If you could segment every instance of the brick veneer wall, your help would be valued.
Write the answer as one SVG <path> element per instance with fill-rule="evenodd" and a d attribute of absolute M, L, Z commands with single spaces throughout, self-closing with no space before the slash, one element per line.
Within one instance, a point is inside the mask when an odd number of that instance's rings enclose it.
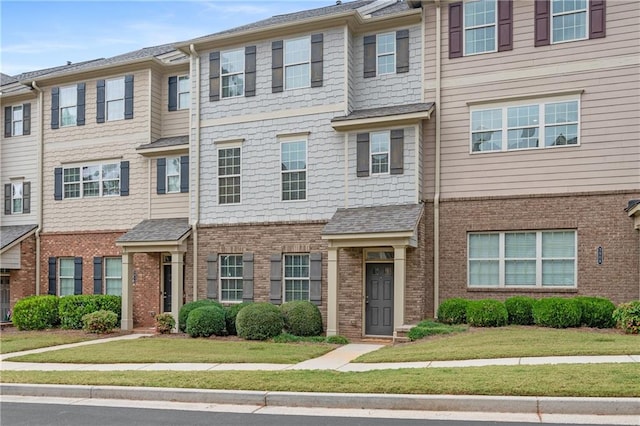
<path fill-rule="evenodd" d="M 21 257 L 20 269 L 10 270 L 9 274 L 10 296 L 10 309 L 12 309 L 17 301 L 22 298 L 36 294 L 36 241 L 35 234 L 23 240 L 20 244 Z"/>
<path fill-rule="evenodd" d="M 536 196 L 516 198 L 498 198 L 442 200 L 441 208 L 440 301 L 453 297 L 463 297 L 471 299 L 494 298 L 502 300 L 513 295 L 526 295 L 535 297 L 588 295 L 606 297 L 617 303 L 640 298 L 639 279 L 639 233 L 633 228 L 633 221 L 624 210 L 629 199 L 640 198 L 640 193 L 616 193 L 612 194 L 577 194 L 562 196 Z M 555 229 L 577 229 L 578 246 L 577 251 L 577 288 L 571 290 L 527 289 L 517 290 L 510 289 L 484 290 L 467 288 L 467 233 L 477 231 L 548 230 Z M 604 251 L 604 262 L 599 266 L 596 261 L 596 250 L 600 245 Z"/>

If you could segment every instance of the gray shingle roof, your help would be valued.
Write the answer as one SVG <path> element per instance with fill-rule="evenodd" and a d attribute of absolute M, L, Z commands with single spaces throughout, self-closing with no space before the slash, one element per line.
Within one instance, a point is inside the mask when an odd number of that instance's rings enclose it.
<path fill-rule="evenodd" d="M 389 14 L 397 13 L 412 9 L 413 8 L 404 1 L 400 1 L 392 5 L 384 8 L 383 8 L 372 13 L 371 15 L 375 17 L 382 16 L 391 15 Z"/>
<path fill-rule="evenodd" d="M 625 209 L 626 212 L 630 211 L 635 207 L 638 205 L 640 205 L 640 199 L 633 199 L 628 201 L 628 205 Z"/>
<path fill-rule="evenodd" d="M 14 77 L 10 76 L 3 73 L 0 73 L 0 86 L 2 86 L 12 83 L 19 81 Z"/>
<path fill-rule="evenodd" d="M 151 149 L 160 148 L 187 145 L 189 144 L 189 138 L 188 134 L 183 136 L 180 136 L 161 138 L 151 143 L 142 145 L 141 145 L 135 149 L 139 150 Z"/>
<path fill-rule="evenodd" d="M 187 218 L 172 218 L 170 219 L 154 219 L 144 220 L 118 239 L 117 242 L 147 242 L 170 241 L 177 241 L 190 232 L 191 228 Z"/>
<path fill-rule="evenodd" d="M 435 104 L 433 102 L 429 103 L 421 103 L 401 105 L 389 106 L 376 108 L 357 110 L 352 111 L 349 115 L 336 117 L 331 120 L 333 122 L 338 122 L 362 119 L 374 118 L 422 112 L 426 112 L 433 108 Z"/>
<path fill-rule="evenodd" d="M 331 219 L 325 226 L 322 232 L 322 235 L 377 233 L 399 232 L 414 231 L 422 214 L 423 208 L 422 204 L 411 204 L 409 205 L 397 205 L 353 208 L 338 209 Z"/>
<path fill-rule="evenodd" d="M 27 234 L 33 231 L 37 228 L 37 224 L 31 224 L 27 225 L 3 226 L 0 229 L 0 250 L 3 250 L 7 247 Z"/>

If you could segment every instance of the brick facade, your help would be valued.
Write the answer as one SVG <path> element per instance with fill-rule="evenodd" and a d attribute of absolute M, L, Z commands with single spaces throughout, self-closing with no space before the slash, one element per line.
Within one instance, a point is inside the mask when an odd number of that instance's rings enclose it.
<path fill-rule="evenodd" d="M 22 298 L 36 294 L 36 239 L 34 234 L 20 242 L 20 269 L 13 269 L 9 271 L 10 310 L 12 309 L 17 301 Z"/>

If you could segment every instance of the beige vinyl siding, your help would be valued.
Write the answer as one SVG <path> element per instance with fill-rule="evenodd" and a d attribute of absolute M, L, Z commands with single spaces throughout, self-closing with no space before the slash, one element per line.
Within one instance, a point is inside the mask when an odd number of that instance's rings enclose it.
<path fill-rule="evenodd" d="M 184 76 L 189 74 L 188 68 L 183 70 L 177 71 L 162 75 L 161 80 L 161 89 L 162 97 L 160 106 L 162 130 L 161 137 L 171 137 L 188 135 L 189 131 L 189 109 L 178 110 L 174 111 L 168 111 L 168 80 L 169 76 Z"/>
<path fill-rule="evenodd" d="M 168 106 L 162 102 L 163 80 L 164 76 L 160 72 L 153 71 L 151 77 L 151 83 L 150 87 L 151 91 L 151 120 L 150 124 L 151 136 L 151 141 L 154 141 L 162 137 L 162 116 L 164 111 Z"/>
<path fill-rule="evenodd" d="M 640 49 L 637 30 L 640 2 L 632 1 L 607 2 L 607 37 L 602 39 L 584 40 L 534 48 L 533 2 L 514 2 L 514 39 L 512 51 L 491 53 L 448 60 L 448 23 L 447 8 L 443 7 L 442 94 L 441 112 L 442 140 L 442 182 L 441 191 L 443 198 L 482 196 L 625 190 L 640 188 L 640 105 L 637 100 L 640 95 Z M 520 96 L 530 96 L 531 103 L 544 103 L 545 95 L 582 90 L 580 98 L 579 146 L 470 154 L 470 103 L 504 99 Z M 435 37 L 433 27 L 427 24 L 427 44 Z M 435 171 L 431 168 L 426 175 L 428 189 Z M 429 76 L 434 69 L 427 59 L 425 75 Z M 498 103 L 487 104 L 488 108 L 502 106 Z M 431 144 L 427 139 L 427 153 Z M 427 160 L 426 167 L 434 167 Z"/>
<path fill-rule="evenodd" d="M 151 195 L 151 207 L 150 218 L 154 219 L 165 218 L 169 218 L 188 217 L 189 213 L 189 193 L 175 193 L 157 194 L 156 184 L 157 180 L 157 159 L 150 160 L 151 172 L 151 183 L 150 187 Z"/>
<path fill-rule="evenodd" d="M 0 255 L 0 263 L 3 269 L 21 269 L 21 244 L 19 243 L 13 247 Z"/>

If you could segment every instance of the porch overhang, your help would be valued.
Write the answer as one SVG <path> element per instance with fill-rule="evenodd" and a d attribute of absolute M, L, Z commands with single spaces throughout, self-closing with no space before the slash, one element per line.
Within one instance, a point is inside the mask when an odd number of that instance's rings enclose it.
<path fill-rule="evenodd" d="M 0 254 L 5 253 L 33 234 L 34 234 L 38 226 L 35 224 L 31 224 L 27 225 L 4 226 L 0 227 Z"/>
<path fill-rule="evenodd" d="M 332 127 L 337 131 L 348 131 L 386 127 L 413 125 L 417 124 L 421 121 L 430 119 L 431 115 L 435 109 L 435 103 L 419 103 L 404 105 L 391 106 L 353 111 L 346 116 L 339 116 L 331 120 Z"/>
<path fill-rule="evenodd" d="M 640 230 L 640 200 L 630 200 L 628 204 L 628 206 L 625 210 L 628 214 L 629 217 L 633 217 L 634 219 L 634 225 L 635 229 Z"/>
<path fill-rule="evenodd" d="M 151 157 L 163 155 L 174 155 L 188 153 L 189 149 L 189 139 L 188 135 L 181 136 L 162 138 L 156 140 L 150 143 L 138 146 L 136 149 L 140 155 L 147 157 Z"/>

